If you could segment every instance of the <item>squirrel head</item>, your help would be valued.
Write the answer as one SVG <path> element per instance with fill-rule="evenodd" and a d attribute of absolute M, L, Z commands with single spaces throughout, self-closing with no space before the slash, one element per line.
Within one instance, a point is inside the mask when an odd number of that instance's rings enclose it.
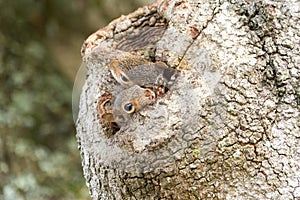
<path fill-rule="evenodd" d="M 131 117 L 133 113 L 137 112 L 145 106 L 153 103 L 155 99 L 155 94 L 152 90 L 147 88 L 143 88 L 137 85 L 133 85 L 133 86 L 126 89 L 117 94 L 117 95 L 113 104 L 112 114 L 114 119 L 116 123 L 118 123 L 122 125 L 126 123 Z"/>
<path fill-rule="evenodd" d="M 111 72 L 113 76 L 121 85 L 125 86 L 129 86 L 133 85 L 133 83 L 130 79 L 126 74 L 124 69 L 120 65 L 120 63 L 116 60 L 115 60 L 111 62 L 109 66 Z"/>
<path fill-rule="evenodd" d="M 129 56 L 122 56 L 114 60 L 109 64 L 109 68 L 114 78 L 122 85 L 126 87 L 128 87 L 134 85 L 134 83 L 129 77 L 127 74 L 127 72 L 131 70 L 137 66 L 140 65 L 148 63 L 150 63 L 139 56 L 131 55 L 127 55 Z"/>

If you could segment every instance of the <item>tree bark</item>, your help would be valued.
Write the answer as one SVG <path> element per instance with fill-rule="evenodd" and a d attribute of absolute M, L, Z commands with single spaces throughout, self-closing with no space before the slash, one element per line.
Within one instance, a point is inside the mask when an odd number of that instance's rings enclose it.
<path fill-rule="evenodd" d="M 277 1 L 228 1 L 206 0 L 201 1 L 189 0 L 160 1 L 140 9 L 130 15 L 121 17 L 90 36 L 83 45 L 82 51 L 83 61 L 87 64 L 88 73 L 81 97 L 79 114 L 77 122 L 77 136 L 82 159 L 83 171 L 92 199 L 300 199 L 300 118 L 299 114 L 300 102 L 300 57 L 299 53 L 300 23 L 300 8 L 298 1 L 281 2 Z M 138 54 L 152 61 L 162 61 L 178 71 L 179 75 L 174 85 L 166 95 L 133 116 L 129 125 L 117 130 L 100 123 L 97 114 L 97 98 L 106 91 L 111 92 L 117 83 L 112 77 L 107 66 L 111 60 L 130 53 Z"/>

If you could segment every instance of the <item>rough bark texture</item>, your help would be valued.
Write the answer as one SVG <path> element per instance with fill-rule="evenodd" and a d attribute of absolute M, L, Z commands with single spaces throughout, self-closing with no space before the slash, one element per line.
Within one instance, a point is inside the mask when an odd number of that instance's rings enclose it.
<path fill-rule="evenodd" d="M 300 10 L 298 1 L 279 2 L 273 1 L 261 1 L 253 3 L 249 1 L 180 0 L 160 1 L 114 21 L 88 38 L 82 49 L 83 60 L 87 64 L 88 74 L 82 93 L 77 127 L 79 147 L 82 157 L 83 170 L 92 199 L 300 199 L 300 119 L 299 113 L 300 95 L 300 59 L 299 50 Z M 127 53 L 137 53 L 152 61 L 163 61 L 181 74 L 169 93 L 154 104 L 145 108 L 134 116 L 129 126 L 123 127 L 118 131 L 100 124 L 96 114 L 97 98 L 106 91 L 112 91 L 116 84 L 109 71 L 107 65 L 112 59 Z"/>

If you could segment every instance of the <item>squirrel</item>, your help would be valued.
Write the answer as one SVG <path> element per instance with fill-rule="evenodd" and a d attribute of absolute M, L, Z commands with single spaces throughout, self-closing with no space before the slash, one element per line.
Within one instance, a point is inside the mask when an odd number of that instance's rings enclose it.
<path fill-rule="evenodd" d="M 149 84 L 151 86 L 155 85 L 162 86 L 166 87 L 172 83 L 176 77 L 176 75 L 174 78 L 175 70 L 167 66 L 165 63 L 161 62 L 154 63 L 147 61 L 142 58 L 138 56 L 131 55 L 129 56 L 125 56 L 114 60 L 110 63 L 109 67 L 111 72 L 113 76 L 117 81 L 119 83 L 124 87 L 129 87 L 133 85 L 145 86 L 146 88 Z"/>
<path fill-rule="evenodd" d="M 155 102 L 156 94 L 152 90 L 147 88 L 143 88 L 137 85 L 134 85 L 121 91 L 116 91 L 111 95 L 115 98 L 113 98 L 113 103 L 112 110 L 107 110 L 101 109 L 102 113 L 101 117 L 103 121 L 104 120 L 108 122 L 115 122 L 121 125 L 122 125 L 126 124 L 132 115 L 133 113 L 137 112 L 145 106 L 151 104 Z M 105 98 L 105 100 L 100 102 L 100 103 L 104 104 L 99 106 L 101 107 L 105 104 L 107 103 Z"/>
<path fill-rule="evenodd" d="M 113 76 L 122 87 L 116 87 L 115 90 L 108 100 L 105 94 L 100 101 L 98 112 L 100 113 L 100 118 L 108 122 L 115 122 L 123 126 L 129 120 L 133 113 L 137 112 L 147 105 L 154 103 L 156 98 L 167 92 L 168 88 L 176 78 L 175 70 L 167 66 L 165 63 L 161 62 L 153 63 L 145 60 L 138 56 L 131 55 L 127 56 L 121 57 L 112 61 L 109 65 L 110 70 Z M 111 110 L 105 109 L 105 106 L 108 102 L 109 100 L 112 106 Z"/>
<path fill-rule="evenodd" d="M 132 82 L 127 75 L 127 72 L 130 70 L 135 68 L 136 66 L 145 64 L 150 63 L 141 57 L 133 55 L 129 55 L 127 56 L 123 56 L 113 60 L 109 65 L 109 68 L 115 80 L 123 86 L 129 86 L 134 84 Z"/>

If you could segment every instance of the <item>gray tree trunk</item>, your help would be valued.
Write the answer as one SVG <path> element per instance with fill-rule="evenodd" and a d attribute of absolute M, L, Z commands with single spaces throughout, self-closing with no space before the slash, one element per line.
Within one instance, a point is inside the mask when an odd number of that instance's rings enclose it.
<path fill-rule="evenodd" d="M 81 97 L 79 114 L 77 122 L 77 136 L 82 159 L 83 172 L 90 192 L 93 199 L 300 199 L 300 118 L 299 114 L 300 102 L 300 9 L 299 1 L 263 1 L 172 0 L 160 1 L 114 21 L 88 38 L 82 49 L 83 61 L 87 64 L 88 73 Z M 138 54 L 150 60 L 162 61 L 178 71 L 180 75 L 168 94 L 134 115 L 129 125 L 117 130 L 99 122 L 96 109 L 98 97 L 106 91 L 111 92 L 117 83 L 112 77 L 107 66 L 111 60 L 128 53 Z"/>

